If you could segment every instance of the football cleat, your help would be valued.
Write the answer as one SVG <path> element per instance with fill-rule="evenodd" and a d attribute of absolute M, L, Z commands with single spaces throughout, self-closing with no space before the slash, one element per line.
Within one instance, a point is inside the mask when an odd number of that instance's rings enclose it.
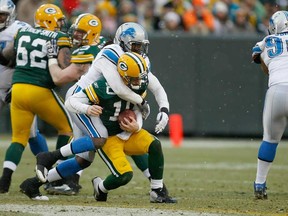
<path fill-rule="evenodd" d="M 168 191 L 164 191 L 163 188 L 160 188 L 156 189 L 152 189 L 150 193 L 150 202 L 153 203 L 177 203 L 177 200 L 176 199 L 171 197 L 166 194 L 167 192 Z"/>
<path fill-rule="evenodd" d="M 22 182 L 20 186 L 20 192 L 24 193 L 27 196 L 31 199 L 37 201 L 47 201 L 50 199 L 46 196 L 44 196 L 40 193 L 39 189 L 40 187 L 43 183 L 39 181 L 37 177 L 31 177 L 33 178 L 29 178 Z"/>
<path fill-rule="evenodd" d="M 255 199 L 261 199 L 263 200 L 268 198 L 266 190 L 267 189 L 266 184 L 266 182 L 265 182 L 262 184 L 256 184 L 254 181 L 254 191 Z"/>
<path fill-rule="evenodd" d="M 4 178 L 3 175 L 0 179 L 0 193 L 8 193 L 9 191 L 9 190 L 11 183 L 11 178 Z"/>
<path fill-rule="evenodd" d="M 96 201 L 100 201 L 104 202 L 107 201 L 107 197 L 108 193 L 105 193 L 100 190 L 99 186 L 100 182 L 104 181 L 99 177 L 95 177 L 92 179 L 92 183 L 94 190 L 94 191 L 93 195 Z"/>
<path fill-rule="evenodd" d="M 56 163 L 57 160 L 54 158 L 53 153 L 49 152 L 42 152 L 36 155 L 36 165 L 35 169 L 36 175 L 41 182 L 44 183 L 48 180 L 47 179 L 48 170 L 52 168 L 53 164 Z"/>
<path fill-rule="evenodd" d="M 75 191 L 66 184 L 62 184 L 64 185 L 56 186 L 52 186 L 47 188 L 46 191 L 48 194 L 55 195 L 69 195 L 67 196 L 75 195 L 80 191 L 78 190 L 77 192 Z"/>

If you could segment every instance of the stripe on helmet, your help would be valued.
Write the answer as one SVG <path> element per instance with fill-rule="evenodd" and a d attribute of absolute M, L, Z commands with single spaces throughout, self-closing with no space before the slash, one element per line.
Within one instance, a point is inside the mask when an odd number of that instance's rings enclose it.
<path fill-rule="evenodd" d="M 141 73 L 145 71 L 145 66 L 139 57 L 139 56 L 136 55 L 132 53 L 125 53 L 129 56 L 136 62 L 139 69 L 140 74 Z"/>

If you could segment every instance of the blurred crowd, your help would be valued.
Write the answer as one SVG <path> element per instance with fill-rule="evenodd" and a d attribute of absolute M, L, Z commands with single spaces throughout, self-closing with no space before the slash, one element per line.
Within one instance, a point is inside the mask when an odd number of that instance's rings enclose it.
<path fill-rule="evenodd" d="M 59 6 L 67 16 L 68 27 L 79 14 L 87 12 L 95 14 L 101 19 L 103 26 L 103 35 L 113 35 L 120 24 L 131 21 L 139 23 L 145 27 L 148 32 L 156 32 L 179 33 L 185 32 L 197 35 L 220 35 L 239 34 L 243 35 L 258 34 L 267 34 L 267 28 L 271 15 L 278 10 L 288 10 L 288 0 L 14 0 L 17 7 L 17 11 L 18 19 L 29 23 L 34 24 L 33 16 L 36 9 L 43 3 L 53 3 Z"/>

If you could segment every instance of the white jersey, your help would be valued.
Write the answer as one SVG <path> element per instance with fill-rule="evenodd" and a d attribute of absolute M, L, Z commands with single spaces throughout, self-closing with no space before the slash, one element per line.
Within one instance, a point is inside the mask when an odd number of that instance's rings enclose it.
<path fill-rule="evenodd" d="M 10 43 L 14 40 L 14 37 L 18 30 L 19 29 L 25 26 L 31 26 L 28 24 L 17 20 L 12 24 L 2 31 L 0 31 L 0 48 L 3 49 Z M 11 87 L 12 77 L 14 69 L 1 65 L 0 66 L 0 99 L 3 101 L 6 96 L 6 91 Z"/>
<path fill-rule="evenodd" d="M 110 44 L 112 45 L 105 46 L 97 55 L 91 66 L 86 74 L 82 76 L 76 84 L 79 87 L 76 92 L 87 87 L 94 82 L 98 80 L 103 76 L 117 95 L 121 98 L 134 104 L 140 104 L 143 100 L 140 95 L 136 94 L 129 88 L 125 85 L 117 70 L 117 63 L 119 58 L 124 52 L 120 46 L 116 44 Z M 160 108 L 165 107 L 169 109 L 169 104 L 168 100 L 167 95 L 164 89 L 157 78 L 150 71 L 148 74 L 149 85 L 148 83 L 148 88 L 153 94 Z M 74 106 L 74 112 L 79 113 L 86 113 L 88 106 L 83 104 L 75 109 Z M 75 93 L 75 87 L 72 87 L 73 90 L 68 91 L 66 98 L 70 96 Z M 147 56 L 145 58 L 148 68 L 150 68 L 150 62 Z"/>
<path fill-rule="evenodd" d="M 284 32 L 286 33 L 282 33 L 273 35 L 266 36 L 262 41 L 257 43 L 256 48 L 258 46 L 260 48 L 261 52 L 261 57 L 264 62 L 266 65 L 269 71 L 269 79 L 268 86 L 271 87 L 271 86 L 280 84 L 283 85 L 288 85 L 288 45 L 287 40 L 288 42 L 288 32 Z"/>

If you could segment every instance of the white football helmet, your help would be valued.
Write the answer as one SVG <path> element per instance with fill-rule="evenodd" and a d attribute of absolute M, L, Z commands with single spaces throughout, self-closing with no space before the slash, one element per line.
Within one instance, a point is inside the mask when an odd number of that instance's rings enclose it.
<path fill-rule="evenodd" d="M 277 34 L 283 32 L 288 32 L 288 12 L 286 11 L 276 11 L 271 17 L 269 21 L 269 25 L 268 30 L 269 34 Z"/>
<path fill-rule="evenodd" d="M 16 8 L 14 3 L 10 0 L 0 0 L 0 14 L 6 14 L 7 16 L 6 20 L 1 22 L 0 25 L 0 30 L 1 30 L 12 24 L 14 22 L 16 15 L 16 11 L 15 13 Z"/>
<path fill-rule="evenodd" d="M 118 27 L 118 28 L 115 34 L 114 41 L 115 44 L 119 44 L 125 52 L 136 52 L 139 54 L 143 55 L 147 55 L 148 53 L 148 46 L 149 44 L 148 35 L 146 31 L 140 24 L 132 22 L 127 22 Z"/>

